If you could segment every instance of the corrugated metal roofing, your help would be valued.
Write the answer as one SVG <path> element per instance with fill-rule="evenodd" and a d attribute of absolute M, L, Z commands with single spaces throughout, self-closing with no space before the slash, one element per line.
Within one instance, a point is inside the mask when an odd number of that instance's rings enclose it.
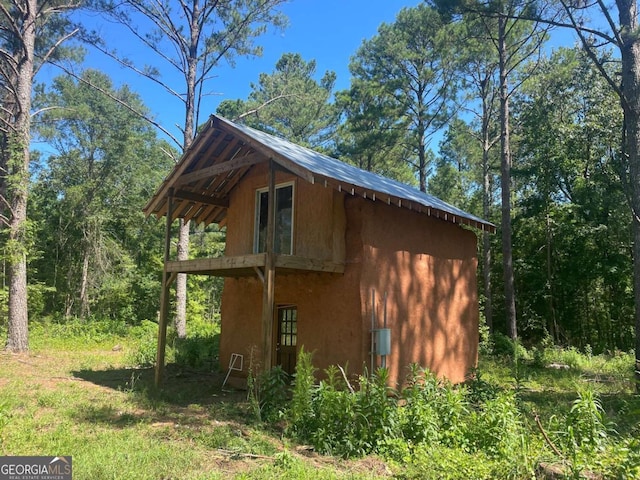
<path fill-rule="evenodd" d="M 462 210 L 434 196 L 423 192 L 408 185 L 371 172 L 360 169 L 354 166 L 307 148 L 244 125 L 235 124 L 221 117 L 216 117 L 220 120 L 229 124 L 277 152 L 291 161 L 315 175 L 331 178 L 346 184 L 352 184 L 376 192 L 396 197 L 450 214 L 493 229 L 494 225 L 476 216 Z"/>
<path fill-rule="evenodd" d="M 276 163 L 311 182 L 317 182 L 356 195 L 410 209 L 454 223 L 470 225 L 480 229 L 495 230 L 495 225 L 408 185 L 356 167 L 331 157 L 247 126 L 238 124 L 213 114 L 210 120 L 198 135 L 190 148 L 163 183 L 144 209 L 145 214 L 166 215 L 169 191 L 176 186 L 182 196 L 172 216 L 203 223 L 222 222 L 226 216 L 226 209 L 221 205 L 234 187 L 257 160 L 257 156 L 265 160 L 272 158 Z M 207 173 L 230 164 L 234 169 L 221 174 Z M 248 162 L 239 162 L 246 157 Z M 204 176 L 196 175 L 199 170 Z"/>

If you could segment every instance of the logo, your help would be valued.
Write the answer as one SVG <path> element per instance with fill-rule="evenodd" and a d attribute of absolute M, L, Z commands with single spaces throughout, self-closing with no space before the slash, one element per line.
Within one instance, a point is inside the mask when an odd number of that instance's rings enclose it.
<path fill-rule="evenodd" d="M 72 480 L 72 456 L 67 456 L 53 457 L 49 456 L 0 456 L 0 480 Z"/>

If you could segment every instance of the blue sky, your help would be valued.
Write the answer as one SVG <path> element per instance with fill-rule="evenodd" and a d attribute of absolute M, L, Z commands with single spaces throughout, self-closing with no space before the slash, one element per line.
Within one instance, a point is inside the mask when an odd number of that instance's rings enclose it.
<path fill-rule="evenodd" d="M 260 73 L 273 71 L 276 61 L 286 52 L 300 53 L 306 61 L 316 60 L 318 79 L 327 70 L 334 70 L 337 75 L 336 90 L 348 88 L 350 80 L 348 65 L 351 57 L 365 39 L 375 36 L 381 23 L 391 23 L 402 8 L 419 5 L 422 0 L 292 0 L 282 7 L 282 11 L 289 19 L 289 26 L 283 31 L 278 32 L 270 31 L 256 41 L 265 49 L 261 58 L 237 58 L 235 69 L 223 62 L 214 72 L 215 77 L 208 82 L 209 94 L 203 98 L 200 122 L 204 121 L 209 114 L 214 113 L 218 104 L 225 99 L 246 98 L 250 91 L 250 83 L 256 82 Z M 100 53 L 90 51 L 83 67 L 97 68 L 107 73 L 118 86 L 126 83 L 141 96 L 144 102 L 152 112 L 155 119 L 175 136 L 181 139 L 181 134 L 177 125 L 183 125 L 184 105 L 153 83 L 120 66 Z M 140 65 L 151 62 L 155 65 L 163 65 L 148 54 L 138 42 L 122 40 L 130 37 L 118 31 L 117 27 L 96 18 L 88 17 L 89 22 L 95 22 L 95 28 L 100 31 L 111 46 Z M 170 71 L 162 71 L 164 78 L 170 78 L 169 82 L 173 88 L 183 89 L 184 81 L 181 77 L 173 79 Z"/>
<path fill-rule="evenodd" d="M 348 68 L 350 58 L 365 39 L 369 39 L 375 35 L 380 24 L 393 22 L 398 12 L 403 8 L 418 5 L 421 0 L 292 0 L 280 9 L 289 18 L 289 26 L 281 32 L 271 31 L 258 38 L 257 43 L 264 48 L 263 56 L 259 58 L 238 58 L 234 69 L 225 62 L 214 70 L 215 77 L 208 82 L 210 93 L 203 100 L 201 123 L 210 114 L 215 112 L 217 105 L 225 99 L 246 98 L 250 91 L 250 84 L 257 81 L 260 73 L 273 71 L 275 64 L 284 52 L 300 53 L 306 61 L 316 60 L 318 79 L 329 69 L 337 73 L 336 89 L 348 88 L 350 79 Z M 83 67 L 97 68 L 107 73 L 117 85 L 127 84 L 140 95 L 153 114 L 156 120 L 176 136 L 182 138 L 176 124 L 183 125 L 184 109 L 183 104 L 149 81 L 141 78 L 99 53 L 89 51 Z M 110 43 L 115 48 L 140 64 L 145 63 L 144 50 L 134 42 L 122 42 L 116 26 L 97 22 L 96 27 Z M 170 81 L 172 87 L 181 89 L 184 81 L 178 78 Z M 51 72 L 54 76 L 60 72 Z M 171 73 L 162 71 L 163 75 Z"/>

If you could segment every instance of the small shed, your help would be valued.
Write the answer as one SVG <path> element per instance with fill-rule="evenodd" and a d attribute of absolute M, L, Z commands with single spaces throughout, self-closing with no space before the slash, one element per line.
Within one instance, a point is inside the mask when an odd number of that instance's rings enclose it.
<path fill-rule="evenodd" d="M 178 273 L 213 275 L 225 277 L 221 308 L 220 365 L 227 366 L 233 354 L 254 357 L 263 369 L 279 365 L 292 374 L 300 347 L 314 354 L 314 364 L 321 369 L 334 365 L 347 365 L 351 374 L 386 365 L 392 383 L 402 383 L 409 365 L 415 362 L 454 382 L 462 381 L 477 361 L 479 312 L 476 279 L 477 257 L 476 230 L 495 230 L 492 224 L 405 184 L 362 170 L 325 155 L 218 116 L 212 116 L 144 209 L 146 215 L 167 216 L 167 232 L 160 312 L 156 382 L 161 381 L 164 364 L 169 288 Z M 215 222 L 226 228 L 226 249 L 223 257 L 177 261 L 169 259 L 170 225 L 178 217 L 204 225 Z M 247 361 L 237 375 L 247 377 Z"/>

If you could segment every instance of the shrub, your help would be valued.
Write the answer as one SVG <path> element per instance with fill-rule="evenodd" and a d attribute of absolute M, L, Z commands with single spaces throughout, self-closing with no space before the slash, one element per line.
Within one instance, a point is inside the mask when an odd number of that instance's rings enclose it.
<path fill-rule="evenodd" d="M 213 369 L 215 347 L 213 338 L 209 336 L 193 336 L 195 337 L 177 338 L 174 341 L 175 363 L 183 367 L 198 368 L 208 367 Z"/>
<path fill-rule="evenodd" d="M 520 449 L 522 437 L 524 432 L 516 402 L 513 394 L 509 392 L 501 392 L 493 399 L 487 400 L 480 409 L 473 412 L 467 424 L 468 433 L 472 449 L 476 451 L 481 451 L 495 458 L 500 457 L 508 458 Z"/>
<path fill-rule="evenodd" d="M 493 351 L 496 356 L 506 357 L 512 359 L 531 360 L 531 355 L 523 345 L 518 341 L 513 341 L 508 337 L 500 333 L 494 333 L 493 338 L 494 346 Z"/>
<path fill-rule="evenodd" d="M 400 433 L 406 441 L 416 444 L 428 441 L 434 442 L 439 440 L 439 427 L 438 416 L 434 406 L 437 388 L 437 379 L 428 372 L 423 370 L 418 365 L 414 364 L 410 366 L 410 372 L 406 381 L 406 387 L 401 394 L 403 405 L 399 410 L 399 425 Z"/>
<path fill-rule="evenodd" d="M 280 366 L 274 367 L 267 371 L 263 371 L 255 375 L 253 362 L 251 362 L 247 381 L 248 399 L 252 410 L 257 420 L 267 422 L 274 422 L 280 419 L 282 413 L 286 410 L 287 402 L 287 394 L 290 377 Z"/>
<path fill-rule="evenodd" d="M 471 370 L 470 374 L 467 377 L 466 385 L 467 387 L 467 397 L 471 405 L 472 406 L 479 407 L 489 400 L 496 398 L 500 390 L 493 384 L 484 380 L 482 372 L 477 368 Z"/>
<path fill-rule="evenodd" d="M 296 364 L 296 371 L 293 377 L 293 390 L 292 399 L 289 412 L 291 421 L 290 432 L 300 439 L 306 439 L 310 438 L 311 433 L 315 426 L 315 417 L 313 405 L 314 396 L 316 392 L 315 379 L 315 369 L 312 363 L 313 354 L 305 351 L 303 346 L 301 347 Z"/>
<path fill-rule="evenodd" d="M 281 366 L 277 366 L 262 373 L 259 378 L 259 402 L 261 417 L 263 421 L 272 422 L 278 420 L 281 413 L 286 409 L 288 383 L 290 379 L 288 374 L 283 370 Z"/>
<path fill-rule="evenodd" d="M 387 386 L 388 380 L 388 370 L 384 368 L 379 368 L 370 379 L 365 376 L 360 377 L 360 387 L 355 396 L 354 414 L 355 434 L 358 440 L 360 450 L 363 454 L 376 451 L 380 441 L 386 438 L 392 438 L 397 435 L 398 416 L 395 392 Z"/>

